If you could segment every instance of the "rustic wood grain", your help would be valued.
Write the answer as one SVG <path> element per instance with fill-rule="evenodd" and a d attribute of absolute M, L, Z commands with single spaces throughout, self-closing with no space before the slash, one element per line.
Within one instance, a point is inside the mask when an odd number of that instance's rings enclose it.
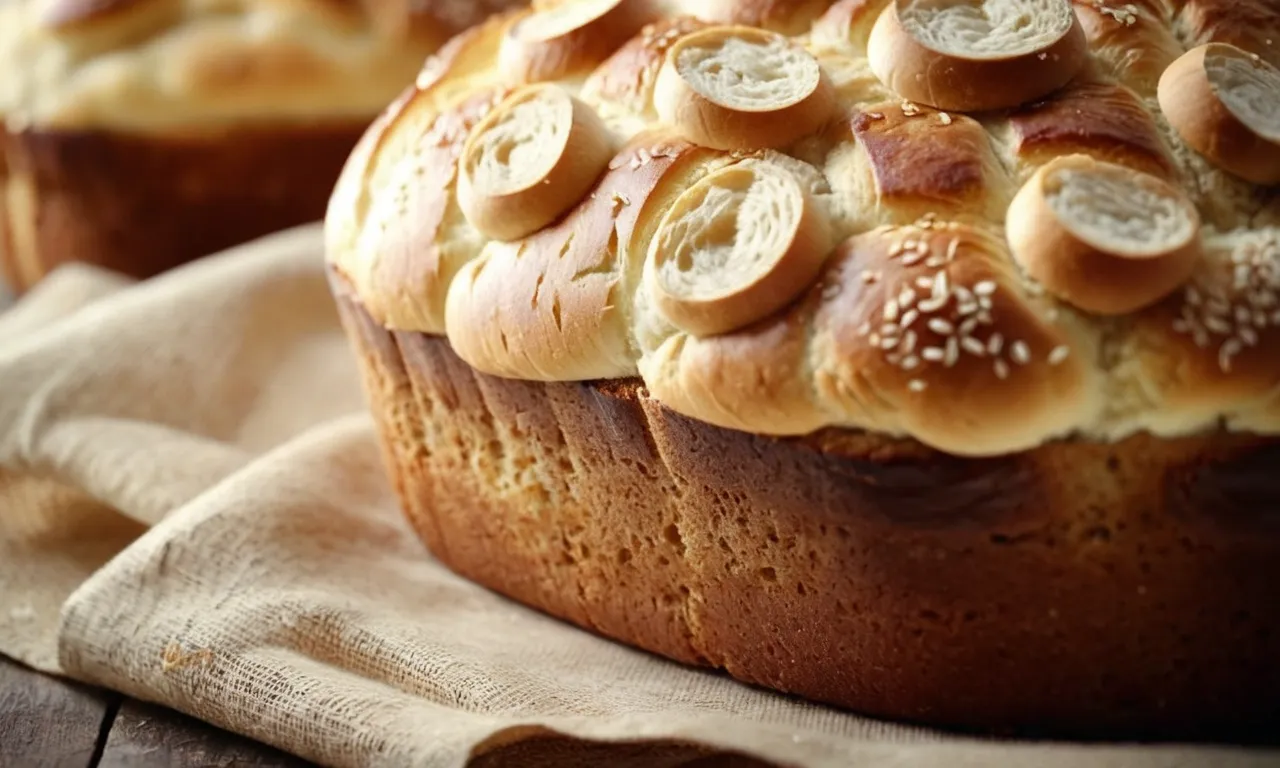
<path fill-rule="evenodd" d="M 265 746 L 217 729 L 167 709 L 126 699 L 121 706 L 107 739 L 98 768 L 183 768 L 187 766 L 206 768 L 303 768 L 310 764 Z"/>
<path fill-rule="evenodd" d="M 0 766 L 19 768 L 88 768 L 95 763 L 100 735 L 113 714 L 118 695 L 66 682 L 36 673 L 0 657 Z"/>

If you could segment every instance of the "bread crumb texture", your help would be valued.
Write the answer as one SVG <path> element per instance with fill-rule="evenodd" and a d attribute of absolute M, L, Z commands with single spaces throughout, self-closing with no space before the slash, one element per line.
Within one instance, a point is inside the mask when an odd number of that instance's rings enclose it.
<path fill-rule="evenodd" d="M 492 14 L 527 4 L 522 0 L 8 0 L 0 3 L 0 113 L 11 131 L 29 129 L 100 129 L 147 133 L 217 129 L 223 126 L 369 118 L 383 109 L 420 69 L 423 60 L 453 36 Z"/>
<path fill-rule="evenodd" d="M 363 136 L 331 198 L 326 224 L 328 258 L 376 320 L 389 330 L 445 336 L 458 356 L 480 373 L 540 383 L 641 378 L 648 395 L 674 411 L 712 425 L 772 436 L 805 435 L 827 427 L 865 430 L 965 456 L 1006 455 L 1070 436 L 1112 443 L 1142 432 L 1170 438 L 1225 428 L 1270 435 L 1280 428 L 1280 0 L 877 0 L 718 2 L 638 0 L 561 0 L 497 16 L 454 37 Z"/>

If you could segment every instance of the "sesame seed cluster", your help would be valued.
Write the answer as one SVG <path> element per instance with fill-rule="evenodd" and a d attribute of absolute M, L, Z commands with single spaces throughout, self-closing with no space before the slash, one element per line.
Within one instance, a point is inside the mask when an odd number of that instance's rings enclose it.
<path fill-rule="evenodd" d="M 524 14 L 497 19 L 454 40 L 370 131 L 335 192 L 327 226 L 330 260 L 377 319 L 394 330 L 447 335 L 461 357 L 481 372 L 518 379 L 556 381 L 640 377 L 652 396 L 679 412 L 722 426 L 771 435 L 802 434 L 830 426 L 910 436 L 948 452 L 979 455 L 1009 453 L 1072 434 L 1106 441 L 1144 430 L 1170 435 L 1220 428 L 1275 433 L 1280 421 L 1280 187 L 1243 177 L 1235 159 L 1196 148 L 1184 125 L 1168 115 L 1160 78 L 1185 54 L 1209 43 L 1229 46 L 1269 76 L 1280 63 L 1280 4 L 1275 1 L 955 0 L 956 25 L 997 23 L 1003 13 L 1069 11 L 1084 40 L 1083 59 L 1070 75 L 1033 98 L 998 106 L 1000 83 L 970 93 L 962 83 L 926 103 L 891 88 L 897 64 L 876 64 L 872 29 L 896 5 L 886 0 L 775 3 L 664 3 L 657 19 L 592 47 L 579 41 L 534 78 L 522 77 L 507 50 Z M 734 236 L 705 222 L 731 214 L 747 193 L 703 190 L 717 170 L 748 162 L 764 162 L 795 180 L 799 217 L 792 243 L 825 243 L 813 278 L 781 308 L 725 331 L 700 333 L 665 310 L 652 267 L 658 232 L 697 225 L 707 253 L 724 253 Z M 531 80 L 565 88 L 606 125 L 618 149 L 590 192 L 532 235 L 502 242 L 476 229 L 455 196 L 458 163 L 475 125 Z M 770 75 L 715 64 L 723 95 L 671 104 L 668 84 L 691 43 L 735 26 L 760 30 L 816 60 L 830 106 L 811 130 L 812 109 L 782 120 L 733 112 L 733 89 L 768 85 Z M 1034 183 L 1055 190 L 1054 163 L 1076 157 L 1139 177 L 1155 201 L 1141 225 L 1170 238 L 1194 235 L 1150 253 L 1078 233 L 1145 231 L 1085 190 L 1077 229 L 1025 225 L 1015 239 L 1011 204 Z M 749 277 L 716 261 L 722 284 L 680 300 L 710 307 L 786 270 L 807 269 L 794 244 Z M 1029 267 L 1023 255 L 1042 230 L 1095 259 L 1045 273 L 1086 286 L 1068 291 Z M 549 22 L 563 38 L 618 5 L 617 0 L 535 4 L 533 15 L 571 8 Z M 1133 284 L 1137 310 L 1083 309 L 1078 291 Z M 1280 92 L 1247 94 L 1252 115 L 1280 114 Z M 1068 49 L 1050 46 L 1027 55 L 1026 67 L 1052 66 Z M 974 54 L 975 77 L 1002 63 Z M 1146 273 L 1162 258 L 1161 287 Z M 1077 252 L 1045 246 L 1041 259 Z"/>

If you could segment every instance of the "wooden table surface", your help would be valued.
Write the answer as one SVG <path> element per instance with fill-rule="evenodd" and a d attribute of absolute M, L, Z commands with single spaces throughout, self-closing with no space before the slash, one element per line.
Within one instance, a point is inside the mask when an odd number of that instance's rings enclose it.
<path fill-rule="evenodd" d="M 6 768 L 209 768 L 229 766 L 240 768 L 304 768 L 310 764 L 164 708 L 131 700 L 117 694 L 44 676 L 0 656 L 0 766 Z"/>

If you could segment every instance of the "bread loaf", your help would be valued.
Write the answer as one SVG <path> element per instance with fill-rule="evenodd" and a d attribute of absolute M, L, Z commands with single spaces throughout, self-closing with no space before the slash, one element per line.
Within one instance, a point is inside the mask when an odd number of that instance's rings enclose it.
<path fill-rule="evenodd" d="M 1275 87 L 1276 2 L 1053 0 L 757 0 L 742 3 L 563 0 L 461 35 L 363 137 L 335 189 L 325 221 L 333 288 L 361 358 L 392 475 L 411 519 L 437 556 L 467 576 L 563 618 L 683 661 L 721 666 L 740 678 L 876 714 L 961 726 L 1131 735 L 1254 731 L 1280 704 L 1280 588 L 1272 568 L 1280 537 L 1269 521 L 1280 482 L 1258 469 L 1280 447 L 1280 190 L 1272 169 L 1280 90 Z"/>
<path fill-rule="evenodd" d="M 0 219 L 0 273 L 14 288 L 25 289 L 61 262 L 83 259 L 142 277 L 274 230 L 319 219 L 344 161 L 368 124 L 417 74 L 425 57 L 455 35 L 493 12 L 517 5 L 517 0 L 458 0 L 338 2 L 275 0 L 12 0 L 0 4 Z"/>

